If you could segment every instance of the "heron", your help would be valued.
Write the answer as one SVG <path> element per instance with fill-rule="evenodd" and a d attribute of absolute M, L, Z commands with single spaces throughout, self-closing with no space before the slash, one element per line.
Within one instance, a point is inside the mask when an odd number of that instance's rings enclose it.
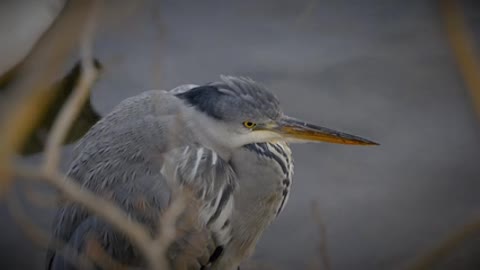
<path fill-rule="evenodd" d="M 113 201 L 133 219 L 145 225 L 154 234 L 164 211 L 171 203 L 173 188 L 184 188 L 190 190 L 188 207 L 175 223 L 177 234 L 166 255 L 172 269 L 187 269 L 236 270 L 242 262 L 252 254 L 261 235 L 284 208 L 290 193 L 294 168 L 292 154 L 289 143 L 306 142 L 324 142 L 355 145 L 376 145 L 377 143 L 363 138 L 305 122 L 284 114 L 275 95 L 264 86 L 247 77 L 221 76 L 220 80 L 202 85 L 185 84 L 168 91 L 152 90 L 124 100 L 90 129 L 75 147 L 72 161 L 67 174 L 84 188 Z M 109 256 L 124 265 L 139 268 L 147 268 L 146 263 L 139 252 L 126 237 L 76 203 L 65 201 L 60 204 L 53 221 L 52 238 L 67 242 L 77 253 L 86 252 L 88 238 L 93 237 Z M 51 248 L 47 254 L 47 270 L 78 269 L 68 258 Z"/>

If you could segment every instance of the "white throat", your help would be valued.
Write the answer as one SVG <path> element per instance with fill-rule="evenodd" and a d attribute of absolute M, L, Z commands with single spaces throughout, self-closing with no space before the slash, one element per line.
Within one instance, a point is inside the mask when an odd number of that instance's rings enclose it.
<path fill-rule="evenodd" d="M 225 123 L 210 117 L 192 107 L 187 107 L 183 112 L 185 115 L 184 119 L 190 119 L 185 123 L 193 136 L 192 140 L 216 152 L 223 160 L 230 160 L 233 151 L 247 144 L 262 142 L 270 142 L 279 140 L 283 140 L 281 136 L 273 132 L 267 131 L 257 131 L 251 132 L 247 131 L 243 134 L 239 133 L 239 131 Z"/>
<path fill-rule="evenodd" d="M 241 142 L 236 141 L 221 122 L 208 116 L 192 107 L 189 107 L 184 110 L 185 118 L 183 119 L 189 119 L 186 124 L 193 137 L 192 140 L 216 152 L 223 160 L 230 160 L 232 154 L 232 150 L 242 146 Z"/>

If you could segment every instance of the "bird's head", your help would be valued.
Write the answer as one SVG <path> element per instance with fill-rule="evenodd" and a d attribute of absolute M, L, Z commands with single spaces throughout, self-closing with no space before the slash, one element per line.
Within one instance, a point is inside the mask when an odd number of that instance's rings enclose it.
<path fill-rule="evenodd" d="M 366 139 L 308 123 L 285 115 L 280 108 L 278 99 L 264 87 L 248 78 L 243 78 L 227 76 L 221 76 L 221 81 L 203 85 L 175 94 L 193 108 L 194 130 L 205 135 L 212 140 L 212 144 L 217 144 L 229 148 L 236 148 L 247 144 L 278 141 L 295 142 L 324 142 L 355 145 L 376 145 L 378 144 Z"/>

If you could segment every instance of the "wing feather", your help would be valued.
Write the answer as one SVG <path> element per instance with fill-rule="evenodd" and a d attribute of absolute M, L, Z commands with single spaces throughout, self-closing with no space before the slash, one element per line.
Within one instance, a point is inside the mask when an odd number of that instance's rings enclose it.
<path fill-rule="evenodd" d="M 160 91 L 151 91 L 141 95 L 125 100 L 108 115 L 96 124 L 77 145 L 68 175 L 98 195 L 110 199 L 116 203 L 134 219 L 146 225 L 154 235 L 163 211 L 169 205 L 172 188 L 185 188 L 191 191 L 194 195 L 177 224 L 177 236 L 168 253 L 172 264 L 190 269 L 207 264 L 217 248 L 229 240 L 229 230 L 228 221 L 233 208 L 233 193 L 235 189 L 235 173 L 229 164 L 218 157 L 213 151 L 194 144 L 186 144 L 182 137 L 176 136 L 175 143 L 168 143 L 171 135 L 165 127 L 171 126 L 171 122 L 178 119 L 178 112 L 175 108 L 179 101 L 168 92 Z M 140 257 L 130 243 L 109 226 L 91 226 L 92 217 L 82 206 L 65 201 L 59 208 L 53 222 L 53 238 L 62 240 L 80 250 L 78 238 L 79 230 L 83 235 L 88 230 L 97 235 L 101 245 L 113 258 L 126 265 L 141 265 Z M 53 249 L 47 253 L 47 269 L 54 269 L 60 259 Z"/>

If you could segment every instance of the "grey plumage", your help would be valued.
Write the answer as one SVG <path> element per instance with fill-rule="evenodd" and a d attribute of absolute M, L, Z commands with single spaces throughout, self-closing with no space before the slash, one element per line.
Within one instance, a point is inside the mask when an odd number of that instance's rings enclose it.
<path fill-rule="evenodd" d="M 272 119 L 277 118 L 280 112 L 279 103 L 278 99 L 271 93 L 267 91 L 264 87 L 248 78 L 243 78 L 222 76 L 223 81 L 211 83 L 210 84 L 193 88 L 188 91 L 176 95 L 185 100 L 191 105 L 213 117 L 220 120 L 231 121 L 237 120 L 242 121 L 246 119 L 257 119 L 261 117 Z M 237 110 L 232 110 L 233 107 Z"/>
<path fill-rule="evenodd" d="M 236 269 L 241 262 L 251 254 L 261 234 L 283 208 L 288 197 L 293 173 L 293 162 L 287 136 L 310 136 L 304 140 L 312 140 L 314 130 L 302 122 L 296 122 L 284 116 L 274 95 L 250 79 L 222 76 L 221 81 L 202 86 L 184 85 L 169 91 L 150 91 L 125 100 L 94 126 L 76 146 L 73 159 L 68 174 L 85 188 L 114 201 L 134 219 L 146 225 L 153 236 L 162 212 L 169 205 L 172 188 L 183 188 L 192 192 L 191 202 L 176 224 L 177 233 L 174 243 L 168 248 L 168 257 L 173 269 Z M 62 202 L 53 221 L 53 237 L 71 244 L 79 253 L 88 250 L 88 236 L 92 237 L 105 249 L 107 253 L 122 264 L 134 267 L 144 267 L 145 263 L 134 247 L 122 235 L 78 205 L 68 202 Z M 47 255 L 47 269 L 77 269 L 51 249 Z M 369 141 L 360 138 L 359 142 L 365 144 Z M 245 121 L 257 124 L 245 125 Z M 335 133 L 334 138 L 343 135 Z"/>

